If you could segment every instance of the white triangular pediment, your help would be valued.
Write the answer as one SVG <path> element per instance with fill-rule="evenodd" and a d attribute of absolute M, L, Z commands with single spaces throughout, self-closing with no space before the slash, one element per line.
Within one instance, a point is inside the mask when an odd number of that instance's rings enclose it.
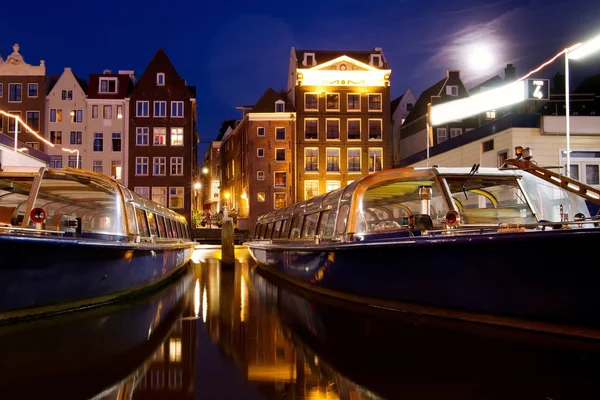
<path fill-rule="evenodd" d="M 313 70 L 327 70 L 350 71 L 380 71 L 380 69 L 369 65 L 352 58 L 345 55 L 308 69 Z"/>

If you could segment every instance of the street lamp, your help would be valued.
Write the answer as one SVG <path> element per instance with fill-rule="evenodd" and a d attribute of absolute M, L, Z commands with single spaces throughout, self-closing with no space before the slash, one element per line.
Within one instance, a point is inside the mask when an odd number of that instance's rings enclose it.
<path fill-rule="evenodd" d="M 205 174 L 207 174 L 209 170 L 207 169 L 209 168 L 205 167 L 202 169 L 202 173 Z"/>
<path fill-rule="evenodd" d="M 570 99 L 569 76 L 569 59 L 574 60 L 580 60 L 600 49 L 600 35 L 584 43 L 579 43 L 565 49 L 565 91 L 566 113 L 565 117 L 567 149 L 566 164 L 565 172 L 570 178 Z"/>

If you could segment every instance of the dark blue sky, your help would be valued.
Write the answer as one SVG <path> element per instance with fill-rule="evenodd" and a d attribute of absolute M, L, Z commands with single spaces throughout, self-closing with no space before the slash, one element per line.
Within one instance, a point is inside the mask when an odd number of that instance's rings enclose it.
<path fill-rule="evenodd" d="M 235 105 L 253 104 L 269 86 L 277 90 L 286 86 L 290 48 L 339 49 L 360 50 L 381 47 L 392 68 L 392 96 L 401 95 L 408 85 L 416 95 L 443 77 L 446 69 L 460 69 L 462 78 L 473 85 L 502 71 L 507 63 L 515 63 L 518 77 L 541 63 L 569 44 L 600 34 L 600 0 L 515 0 L 493 1 L 458 0 L 306 0 L 301 2 L 281 1 L 180 1 L 139 0 L 108 3 L 108 7 L 102 7 L 102 2 L 33 0 L 29 2 L 3 2 L 0 27 L 0 51 L 4 57 L 12 51 L 13 43 L 18 42 L 27 63 L 36 64 L 44 58 L 49 74 L 59 73 L 69 65 L 79 77 L 87 79 L 90 73 L 99 73 L 106 69 L 134 69 L 138 78 L 158 48 L 163 47 L 187 84 L 197 86 L 198 128 L 203 141 L 214 139 L 223 120 L 241 116 Z M 488 68 L 476 71 L 469 62 L 470 52 L 477 47 L 494 55 Z M 574 81 L 590 72 L 600 72 L 600 56 L 585 60 L 585 65 L 573 65 Z M 561 59 L 537 76 L 549 76 L 565 67 Z"/>

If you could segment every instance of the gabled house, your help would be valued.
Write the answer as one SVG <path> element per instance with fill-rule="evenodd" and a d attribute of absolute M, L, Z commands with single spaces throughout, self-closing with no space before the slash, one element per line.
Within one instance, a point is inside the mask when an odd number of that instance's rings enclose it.
<path fill-rule="evenodd" d="M 293 179 L 294 175 L 294 153 L 296 113 L 291 103 L 286 100 L 285 96 L 270 88 L 261 97 L 254 106 L 237 107 L 243 111 L 243 118 L 232 131 L 228 130 L 222 139 L 220 150 L 221 180 L 220 194 L 221 204 L 230 210 L 235 209 L 238 215 L 238 228 L 242 230 L 253 229 L 256 221 L 259 216 L 278 208 L 283 208 L 293 203 L 294 195 Z"/>
<path fill-rule="evenodd" d="M 390 107 L 392 130 L 392 148 L 393 152 L 392 159 L 393 164 L 397 163 L 400 159 L 400 128 L 415 104 L 417 99 L 409 87 L 407 88 L 403 94 L 392 101 Z"/>
<path fill-rule="evenodd" d="M 86 93 L 87 85 L 85 81 L 78 78 L 68 66 L 57 80 L 52 79 L 52 85 L 46 97 L 46 107 L 48 118 L 46 125 L 45 138 L 56 146 L 47 148 L 47 153 L 51 156 L 50 167 L 55 168 L 69 167 L 76 168 L 85 165 L 86 169 L 91 169 L 88 157 L 90 154 L 85 151 L 85 141 L 89 140 L 86 134 L 87 115 Z M 79 163 L 77 163 L 77 153 L 65 151 L 62 149 L 79 150 Z M 85 155 L 86 164 L 81 163 Z"/>
<path fill-rule="evenodd" d="M 433 126 L 431 136 L 428 140 L 427 127 L 427 113 L 429 104 L 438 104 L 463 98 L 469 97 L 469 92 L 460 77 L 460 72 L 456 70 L 448 70 L 446 77 L 442 79 L 427 89 L 420 95 L 412 109 L 406 118 L 400 129 L 400 158 L 401 160 L 427 148 L 427 139 L 431 146 L 450 140 L 477 126 L 477 118 L 471 118 L 460 120 L 437 126 Z"/>
<path fill-rule="evenodd" d="M 364 51 L 353 51 L 297 50 L 292 47 L 290 55 L 288 90 L 288 98 L 296 110 L 296 125 L 297 131 L 295 147 L 295 201 L 301 201 L 334 190 L 370 173 L 392 167 L 392 144 L 390 106 L 390 79 L 391 71 L 381 48 Z"/>
<path fill-rule="evenodd" d="M 137 193 L 169 208 L 185 216 L 191 225 L 192 204 L 199 204 L 194 195 L 193 181 L 197 174 L 197 145 L 199 138 L 196 129 L 197 112 L 196 108 L 195 87 L 187 86 L 185 80 L 179 74 L 162 47 L 156 53 L 137 82 L 128 99 L 129 126 L 128 151 L 129 166 L 126 170 L 128 177 L 128 187 Z"/>

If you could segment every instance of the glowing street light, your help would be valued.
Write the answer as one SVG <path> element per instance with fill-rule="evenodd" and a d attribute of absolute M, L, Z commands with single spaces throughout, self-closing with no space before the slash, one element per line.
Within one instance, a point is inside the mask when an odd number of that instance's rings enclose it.
<path fill-rule="evenodd" d="M 207 167 L 205 167 L 202 169 L 202 173 L 204 174 L 207 174 L 209 171 Z"/>
<path fill-rule="evenodd" d="M 586 42 L 576 44 L 566 49 L 565 50 L 565 91 L 566 113 L 565 117 L 567 149 L 566 166 L 565 170 L 566 175 L 570 177 L 570 119 L 570 104 L 569 71 L 569 59 L 575 60 L 579 60 L 586 57 L 600 49 L 600 35 Z"/>
<path fill-rule="evenodd" d="M 201 187 L 201 183 L 197 182 L 194 185 L 194 189 L 196 190 L 200 190 Z"/>

